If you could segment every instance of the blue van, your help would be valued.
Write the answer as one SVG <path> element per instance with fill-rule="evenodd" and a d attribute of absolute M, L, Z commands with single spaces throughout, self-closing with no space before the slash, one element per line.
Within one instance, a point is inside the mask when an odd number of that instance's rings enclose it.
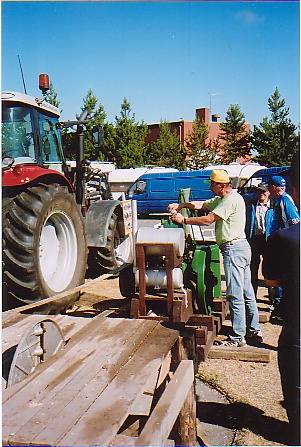
<path fill-rule="evenodd" d="M 210 188 L 210 180 L 211 170 L 196 170 L 192 171 L 183 171 L 164 173 L 148 173 L 143 175 L 129 187 L 126 193 L 126 199 L 137 200 L 137 208 L 138 214 L 162 213 L 166 212 L 167 206 L 171 203 L 178 202 L 179 193 L 181 189 L 187 188 L 191 188 L 191 200 L 196 201 L 201 201 L 206 200 L 214 196 Z"/>
<path fill-rule="evenodd" d="M 256 192 L 256 186 L 260 183 L 268 183 L 271 177 L 275 175 L 279 175 L 286 179 L 286 191 L 290 194 L 290 174 L 289 176 L 290 166 L 281 166 L 279 167 L 272 167 L 259 170 L 252 175 L 238 190 L 242 195 Z"/>

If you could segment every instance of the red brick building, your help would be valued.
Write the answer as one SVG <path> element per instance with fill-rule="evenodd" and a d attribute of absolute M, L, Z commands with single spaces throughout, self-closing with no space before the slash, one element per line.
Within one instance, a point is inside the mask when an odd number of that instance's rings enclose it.
<path fill-rule="evenodd" d="M 210 116 L 210 110 L 207 108 L 197 108 L 196 111 L 196 118 L 197 118 L 208 126 L 208 137 L 207 142 L 216 140 L 221 133 L 220 124 L 217 120 L 221 117 L 215 114 Z M 171 129 L 176 132 L 182 145 L 186 146 L 185 145 L 185 141 L 188 135 L 192 130 L 193 121 L 179 120 L 181 121 L 170 122 Z M 146 142 L 150 143 L 154 141 L 158 138 L 160 130 L 159 123 L 154 124 L 148 124 L 149 133 Z M 246 123 L 246 129 L 248 133 L 250 130 L 250 125 Z"/>

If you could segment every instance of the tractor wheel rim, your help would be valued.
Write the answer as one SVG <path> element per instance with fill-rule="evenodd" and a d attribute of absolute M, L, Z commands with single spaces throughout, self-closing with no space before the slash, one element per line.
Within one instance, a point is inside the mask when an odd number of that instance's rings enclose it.
<path fill-rule="evenodd" d="M 49 288 L 56 292 L 63 291 L 69 285 L 73 278 L 77 262 L 77 251 L 78 247 L 76 234 L 73 222 L 64 212 L 54 212 L 48 217 L 43 226 L 40 237 L 39 252 L 39 260 L 40 270 L 44 280 Z"/>
<path fill-rule="evenodd" d="M 130 236 L 126 236 L 125 238 L 120 238 L 118 234 L 114 239 L 114 249 L 116 262 L 118 267 L 119 267 L 125 263 L 129 262 L 130 257 L 131 253 L 131 246 L 132 242 Z"/>

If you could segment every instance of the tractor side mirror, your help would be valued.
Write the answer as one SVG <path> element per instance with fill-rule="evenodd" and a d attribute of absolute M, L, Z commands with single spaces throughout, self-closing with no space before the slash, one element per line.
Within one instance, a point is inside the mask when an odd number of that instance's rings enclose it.
<path fill-rule="evenodd" d="M 104 134 L 103 127 L 99 126 L 96 126 L 92 128 L 92 134 L 93 142 L 96 147 L 100 147 L 103 145 L 104 141 Z"/>

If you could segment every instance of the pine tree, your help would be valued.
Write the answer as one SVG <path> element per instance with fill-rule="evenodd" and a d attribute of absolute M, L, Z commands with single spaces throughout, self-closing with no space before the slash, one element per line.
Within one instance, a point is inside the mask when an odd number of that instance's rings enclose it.
<path fill-rule="evenodd" d="M 188 156 L 187 167 L 191 169 L 201 169 L 210 164 L 214 163 L 216 160 L 216 153 L 210 144 L 206 142 L 209 132 L 208 125 L 197 119 L 193 122 L 192 131 L 187 137 L 185 142 Z"/>
<path fill-rule="evenodd" d="M 50 80 L 49 89 L 48 91 L 42 93 L 43 96 L 46 102 L 47 102 L 58 108 L 60 104 L 60 102 L 58 98 L 58 95 L 54 88 L 53 84 Z"/>
<path fill-rule="evenodd" d="M 185 165 L 184 161 L 185 157 L 184 148 L 181 146 L 179 138 L 177 134 L 171 130 L 170 124 L 166 121 L 161 121 L 159 125 L 159 135 L 157 139 L 153 142 L 148 145 L 145 154 L 144 159 L 146 164 L 158 166 L 174 167 L 180 169 L 184 169 Z"/>
<path fill-rule="evenodd" d="M 271 114 L 270 118 L 264 117 L 261 123 L 257 127 L 255 124 L 251 139 L 252 144 L 257 153 L 255 160 L 267 166 L 289 165 L 293 155 L 299 148 L 299 136 L 297 132 L 297 128 L 292 122 L 289 117 L 289 108 L 285 106 L 285 101 L 282 97 L 277 87 L 268 100 L 268 108 Z"/>
<path fill-rule="evenodd" d="M 85 125 L 84 136 L 84 155 L 87 160 L 103 160 L 104 156 L 102 148 L 96 147 L 93 141 L 92 130 L 94 126 L 102 128 L 104 127 L 106 116 L 103 105 L 101 104 L 98 105 L 98 99 L 93 93 L 91 89 L 89 89 L 86 95 L 83 99 L 83 104 L 81 107 L 81 111 L 87 111 L 88 113 L 89 122 Z M 73 159 L 76 158 L 77 144 L 77 140 L 73 131 L 68 131 L 63 134 L 63 138 L 65 149 L 66 154 L 69 159 Z"/>
<path fill-rule="evenodd" d="M 115 116 L 115 125 L 113 130 L 112 126 L 107 126 L 105 136 L 106 141 L 105 142 L 105 154 L 110 153 L 118 168 L 126 168 L 142 166 L 144 161 L 143 157 L 145 145 L 145 138 L 147 134 L 147 125 L 143 123 L 139 123 L 135 121 L 135 115 L 131 113 L 131 106 L 128 100 L 124 97 L 121 107 L 120 116 Z"/>
<path fill-rule="evenodd" d="M 231 104 L 228 109 L 226 117 L 225 122 L 220 124 L 220 127 L 222 131 L 221 137 L 224 142 L 221 155 L 221 161 L 226 164 L 233 162 L 239 157 L 243 156 L 250 155 L 249 135 L 246 128 L 246 124 L 245 117 L 238 104 Z"/>

